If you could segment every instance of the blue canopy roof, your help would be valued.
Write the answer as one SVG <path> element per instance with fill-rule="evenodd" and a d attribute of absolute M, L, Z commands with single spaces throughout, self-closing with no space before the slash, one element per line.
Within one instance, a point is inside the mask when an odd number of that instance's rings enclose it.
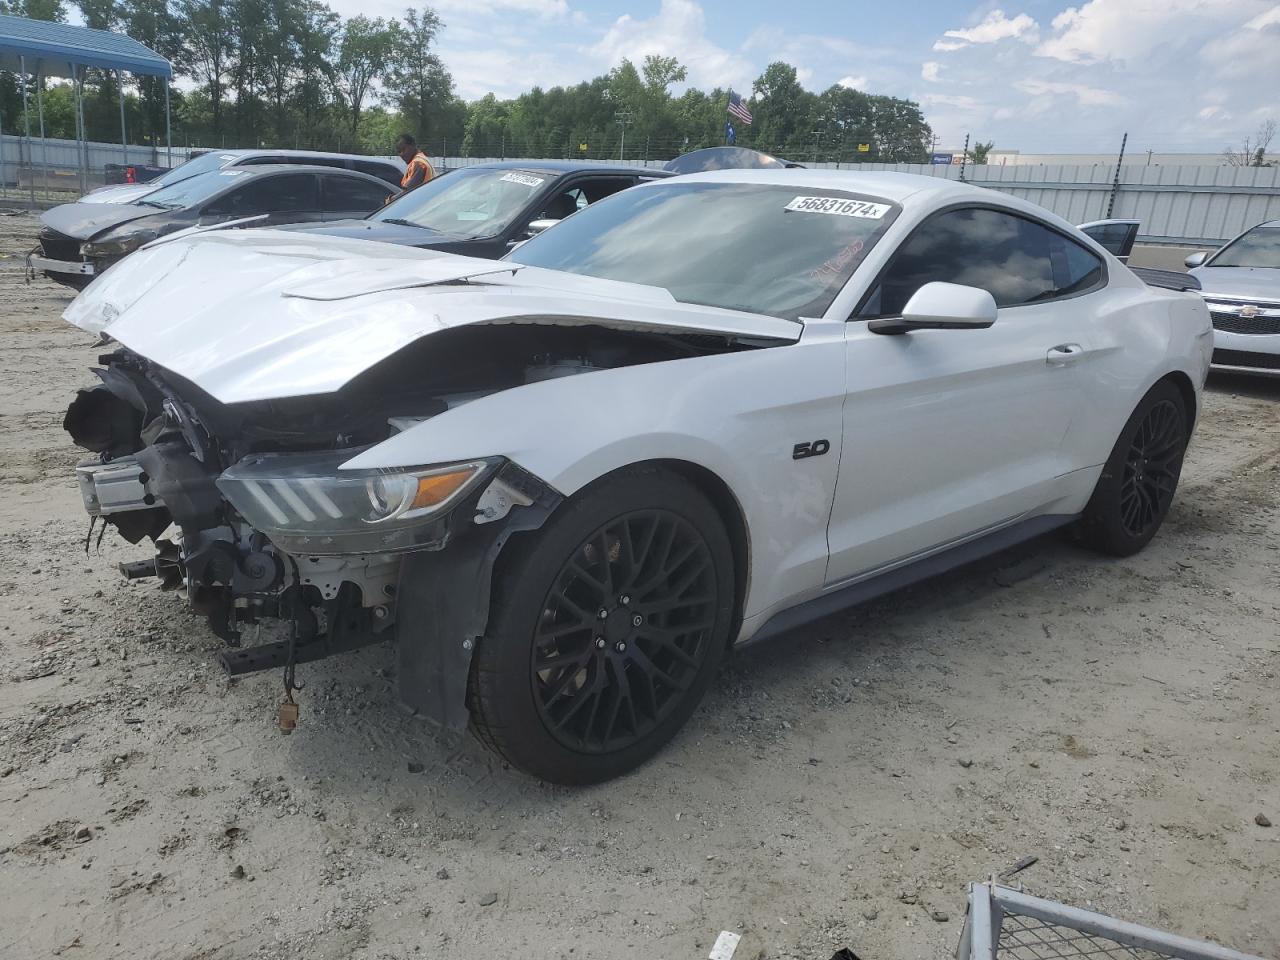
<path fill-rule="evenodd" d="M 19 56 L 25 58 L 26 72 L 53 76 L 71 76 L 71 65 L 124 70 L 137 75 L 172 77 L 172 66 L 165 58 L 128 36 L 114 32 L 8 15 L 0 15 L 0 67 L 17 71 L 19 67 Z"/>

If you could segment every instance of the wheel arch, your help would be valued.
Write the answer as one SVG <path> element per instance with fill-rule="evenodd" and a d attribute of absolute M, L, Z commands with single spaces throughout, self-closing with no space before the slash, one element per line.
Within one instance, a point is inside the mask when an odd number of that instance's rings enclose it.
<path fill-rule="evenodd" d="M 1152 387 L 1164 382 L 1170 382 L 1177 388 L 1183 400 L 1186 413 L 1188 418 L 1187 433 L 1189 439 L 1194 429 L 1198 416 L 1198 396 L 1190 376 L 1182 370 L 1174 370 L 1159 378 Z"/>
<path fill-rule="evenodd" d="M 669 470 L 681 476 L 692 484 L 711 501 L 725 526 L 731 542 L 734 567 L 734 598 L 733 619 L 729 635 L 729 643 L 731 647 L 740 630 L 750 580 L 751 562 L 751 544 L 749 527 L 741 503 L 725 480 L 707 467 L 687 460 L 660 459 L 647 462 L 656 467 Z"/>

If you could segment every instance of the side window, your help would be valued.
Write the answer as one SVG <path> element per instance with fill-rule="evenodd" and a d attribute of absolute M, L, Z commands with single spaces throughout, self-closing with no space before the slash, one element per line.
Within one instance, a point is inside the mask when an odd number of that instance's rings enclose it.
<path fill-rule="evenodd" d="M 1113 221 L 1094 224 L 1082 228 L 1085 233 L 1110 253 L 1118 257 L 1127 257 L 1131 252 L 1138 225 L 1130 223 Z"/>
<path fill-rule="evenodd" d="M 350 212 L 355 211 L 371 212 L 381 206 L 387 199 L 389 192 L 386 186 L 351 177 L 324 176 L 325 210 Z"/>
<path fill-rule="evenodd" d="M 357 171 L 373 175 L 398 187 L 402 174 L 393 166 L 384 162 L 364 160 L 354 160 L 354 167 Z"/>
<path fill-rule="evenodd" d="M 903 243 L 878 284 L 868 296 L 857 314 L 862 317 L 899 315 L 914 292 L 928 282 L 942 281 L 987 289 L 1001 308 L 1048 300 L 1082 292 L 1102 282 L 1103 265 L 1095 255 L 1063 235 L 1029 219 L 990 209 L 965 208 L 945 212 L 926 221 Z"/>
<path fill-rule="evenodd" d="M 291 175 L 258 177 L 211 204 L 205 212 L 211 214 L 230 214 L 234 216 L 246 216 L 263 213 L 283 213 L 319 210 L 318 185 L 314 174 L 293 174 Z"/>
<path fill-rule="evenodd" d="M 636 177 L 611 177 L 578 181 L 575 185 L 583 195 L 584 202 L 580 205 L 584 206 L 590 203 L 594 203 L 604 198 L 636 184 Z"/>
<path fill-rule="evenodd" d="M 319 156 L 313 157 L 302 158 L 294 162 L 303 162 L 310 165 L 350 169 L 350 161 L 345 158 L 335 157 Z"/>

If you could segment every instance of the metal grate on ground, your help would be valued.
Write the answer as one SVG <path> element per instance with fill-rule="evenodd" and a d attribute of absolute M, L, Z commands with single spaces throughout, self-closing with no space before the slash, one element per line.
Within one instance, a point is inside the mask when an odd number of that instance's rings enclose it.
<path fill-rule="evenodd" d="M 997 953 L 1002 960 L 1081 960 L 1085 958 L 1124 960 L 1165 960 L 1172 955 L 1128 946 L 1106 938 L 1081 932 L 1061 925 L 1015 915 L 1006 915 L 1002 921 Z"/>
<path fill-rule="evenodd" d="M 957 960 L 1262 960 L 1218 945 L 1143 926 L 1036 897 L 990 882 L 970 886 L 968 911 L 957 952 Z"/>

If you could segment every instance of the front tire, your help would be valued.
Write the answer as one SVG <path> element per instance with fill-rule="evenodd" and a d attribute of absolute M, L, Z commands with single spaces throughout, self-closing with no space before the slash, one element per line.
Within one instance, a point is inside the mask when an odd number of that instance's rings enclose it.
<path fill-rule="evenodd" d="M 627 469 L 598 482 L 561 507 L 542 528 L 504 557 L 496 579 L 489 626 L 473 657 L 468 697 L 473 731 L 514 766 L 544 780 L 562 784 L 586 784 L 607 780 L 637 767 L 665 744 L 688 719 L 709 686 L 728 643 L 733 611 L 734 579 L 732 548 L 723 522 L 709 499 L 680 475 L 655 467 Z"/>
<path fill-rule="evenodd" d="M 1148 544 L 1161 525 L 1171 505 L 1179 479 L 1188 440 L 1187 413 L 1182 395 L 1174 384 L 1162 380 L 1146 394 L 1125 425 L 1106 464 L 1082 518 L 1081 528 L 1084 541 L 1101 552 L 1117 556 L 1128 556 L 1136 553 Z"/>

